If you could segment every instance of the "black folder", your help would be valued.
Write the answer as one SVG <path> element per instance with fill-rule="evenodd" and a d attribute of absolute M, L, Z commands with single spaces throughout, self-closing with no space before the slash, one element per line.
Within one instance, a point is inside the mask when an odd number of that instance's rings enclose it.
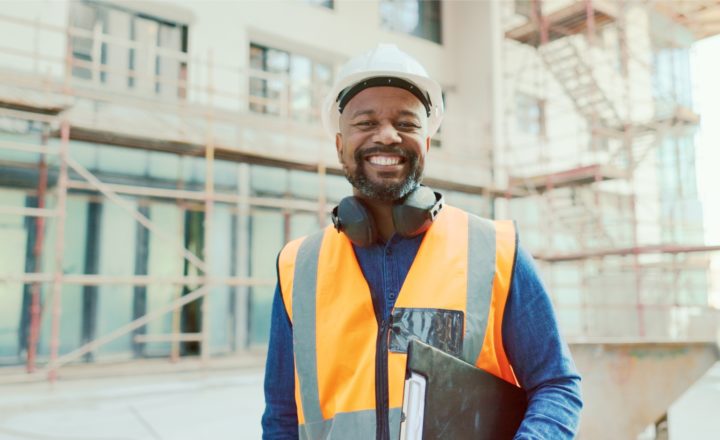
<path fill-rule="evenodd" d="M 482 439 L 493 440 L 512 439 L 523 419 L 527 405 L 526 394 L 523 390 L 493 375 L 418 340 L 411 340 L 408 347 L 407 370 L 406 378 L 410 378 L 413 373 L 424 377 L 423 394 L 414 393 L 416 399 L 424 394 L 424 402 L 415 402 L 415 407 L 424 407 L 420 414 L 422 419 L 422 440 L 443 439 L 463 440 L 468 439 L 478 440 Z M 407 426 L 412 426 L 413 411 L 408 410 L 408 396 L 414 396 L 408 390 L 409 385 L 406 381 L 405 390 L 406 397 L 403 412 L 403 435 L 408 439 L 417 437 L 407 436 Z"/>

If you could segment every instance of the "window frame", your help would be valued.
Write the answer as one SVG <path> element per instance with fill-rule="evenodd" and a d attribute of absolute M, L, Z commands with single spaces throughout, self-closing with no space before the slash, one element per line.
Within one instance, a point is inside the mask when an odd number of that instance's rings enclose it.
<path fill-rule="evenodd" d="M 442 45 L 444 40 L 443 35 L 443 2 L 440 0 L 379 0 L 379 5 L 380 25 L 383 29 L 414 36 L 437 44 Z M 398 22 L 395 17 L 388 17 L 384 15 L 387 12 L 398 13 L 401 7 L 409 5 L 413 3 L 417 5 L 417 23 L 412 30 L 403 29 L 393 24 Z M 393 5 L 393 7 L 385 7 L 382 5 Z"/>

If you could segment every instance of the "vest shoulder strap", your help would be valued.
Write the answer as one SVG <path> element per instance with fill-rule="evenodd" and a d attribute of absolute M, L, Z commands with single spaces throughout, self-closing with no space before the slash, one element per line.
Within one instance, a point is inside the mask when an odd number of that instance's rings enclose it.
<path fill-rule="evenodd" d="M 284 304 L 286 311 L 292 323 L 293 318 L 292 313 L 293 293 L 293 289 L 299 253 L 302 261 L 302 254 L 308 253 L 315 254 L 318 252 L 324 236 L 331 225 L 312 234 L 294 240 L 286 244 L 281 251 L 278 258 L 278 277 Z M 312 269 L 304 266 L 304 270 Z M 306 249 L 311 246 L 315 249 Z M 317 266 L 317 260 L 313 263 Z"/>
<path fill-rule="evenodd" d="M 292 291 L 296 258 L 299 249 L 301 245 L 308 236 L 304 236 L 286 244 L 281 251 L 278 257 L 278 279 L 285 308 L 291 323 L 292 321 Z"/>

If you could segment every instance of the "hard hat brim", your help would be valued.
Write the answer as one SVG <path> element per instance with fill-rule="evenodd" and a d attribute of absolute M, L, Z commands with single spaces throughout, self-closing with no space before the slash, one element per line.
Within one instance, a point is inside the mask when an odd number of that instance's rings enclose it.
<path fill-rule="evenodd" d="M 434 135 L 437 131 L 440 125 L 444 111 L 444 106 L 441 88 L 437 82 L 427 77 L 410 73 L 386 70 L 378 70 L 376 71 L 369 71 L 359 72 L 347 76 L 335 84 L 333 88 L 326 97 L 323 104 L 321 117 L 323 125 L 329 137 L 334 141 L 336 135 L 339 131 L 339 123 L 340 113 L 338 108 L 337 99 L 338 95 L 345 89 L 365 80 L 376 77 L 397 77 L 415 84 L 418 88 L 426 92 L 430 98 L 431 102 L 430 116 L 428 118 L 428 136 Z"/>

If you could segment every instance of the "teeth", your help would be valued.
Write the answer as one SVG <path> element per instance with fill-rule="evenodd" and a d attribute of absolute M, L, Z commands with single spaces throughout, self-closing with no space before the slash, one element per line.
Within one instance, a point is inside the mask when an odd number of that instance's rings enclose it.
<path fill-rule="evenodd" d="M 396 156 L 380 156 L 377 155 L 369 157 L 368 161 L 373 164 L 380 165 L 396 165 L 400 163 L 401 159 Z"/>

